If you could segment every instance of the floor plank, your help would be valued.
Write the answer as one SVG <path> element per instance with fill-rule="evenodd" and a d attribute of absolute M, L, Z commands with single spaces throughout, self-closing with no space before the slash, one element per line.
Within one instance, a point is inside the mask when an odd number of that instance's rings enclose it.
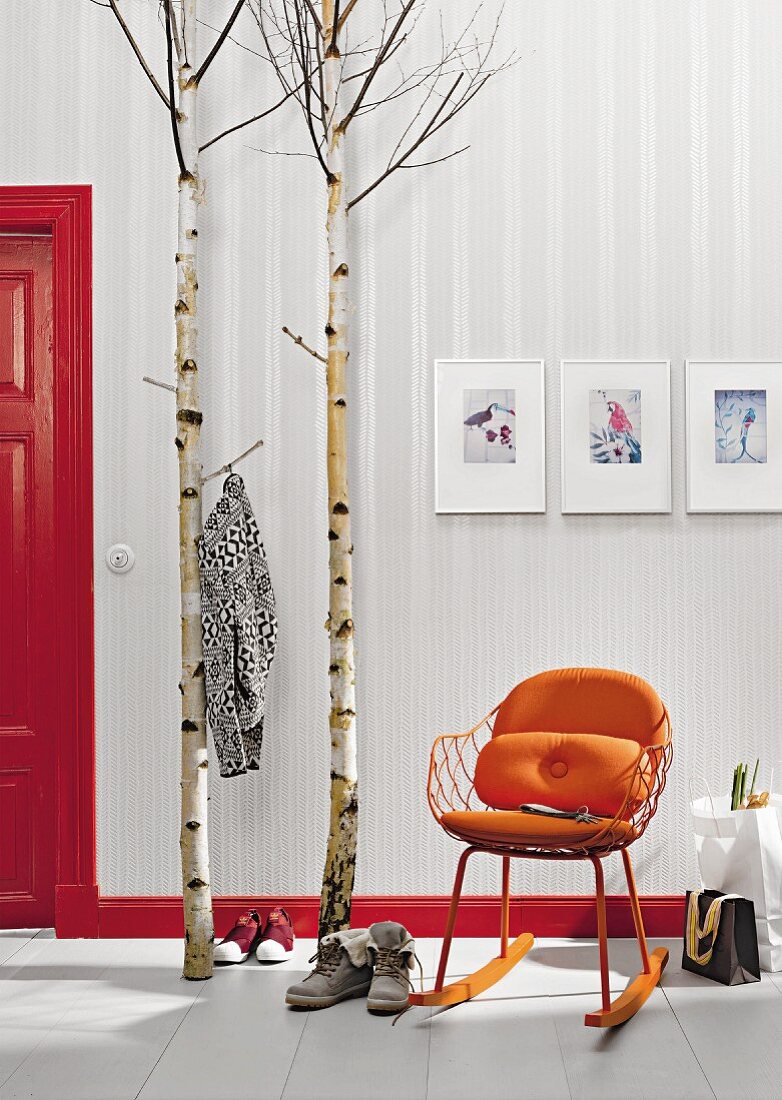
<path fill-rule="evenodd" d="M 354 999 L 325 1010 L 307 1013 L 305 1025 L 283 1095 L 284 1100 L 411 1100 L 425 1100 L 429 1057 L 429 1010 L 420 1009 L 408 1011 L 392 1025 L 393 1017 L 374 1016 L 367 1011 L 365 999 Z M 433 962 L 431 948 L 419 941 L 417 951 L 426 975 L 431 973 Z"/>
<path fill-rule="evenodd" d="M 410 1010 L 392 1027 L 390 1019 L 368 1015 L 363 999 L 311 1014 L 284 1008 L 284 989 L 306 971 L 315 942 L 299 940 L 293 958 L 273 968 L 254 963 L 219 969 L 209 983 L 186 983 L 180 980 L 181 946 L 177 941 L 59 941 L 25 933 L 0 940 L 0 1100 L 135 1100 L 224 1100 L 461 1100 L 483 1095 L 502 1100 L 636 1100 L 734 1100 L 738 1096 L 782 1100 L 782 975 L 764 975 L 761 984 L 727 988 L 680 971 L 681 942 L 670 942 L 671 958 L 662 983 L 635 1019 L 609 1033 L 583 1027 L 584 1013 L 600 1005 L 596 945 L 585 941 L 541 941 L 510 974 L 471 1003 L 448 1010 Z M 474 969 L 496 952 L 496 941 L 456 940 L 449 970 L 451 977 Z M 638 970 L 637 946 L 630 940 L 610 943 L 611 987 L 617 993 Z M 418 943 L 428 985 L 432 985 L 439 941 L 427 940 Z"/>
<path fill-rule="evenodd" d="M 52 990 L 82 988 L 54 1021 L 0 1089 L 1 1100 L 36 1097 L 55 1097 L 59 1100 L 133 1100 L 168 1041 L 202 987 L 201 983 L 184 982 L 181 978 L 181 943 L 163 940 L 115 942 L 113 956 L 107 959 L 105 952 L 111 940 L 89 945 L 88 941 L 62 941 L 51 944 L 55 956 L 61 956 L 65 942 L 72 943 L 67 964 L 48 965 L 46 960 L 28 962 L 18 974 L 18 984 L 36 988 L 45 983 L 38 996 L 44 1003 Z M 73 957 L 89 947 L 100 948 L 102 968 L 96 976 L 95 967 L 78 962 Z M 25 1025 L 28 1029 L 32 1021 L 27 1015 Z"/>
<path fill-rule="evenodd" d="M 0 1085 L 1 1087 L 62 1017 L 69 1007 L 85 993 L 116 958 L 116 948 L 108 941 L 58 941 L 36 938 L 30 940 L 0 968 Z"/>
<path fill-rule="evenodd" d="M 571 1096 L 574 1100 L 658 1100 L 713 1100 L 713 1093 L 662 991 L 658 987 L 636 1016 L 621 1027 L 606 1030 L 584 1027 L 584 1014 L 596 1008 L 594 995 L 552 998 L 550 1005 L 561 1048 Z"/>
<path fill-rule="evenodd" d="M 664 983 L 664 993 L 718 1100 L 733 1100 L 737 1097 L 762 1097 L 766 1100 L 779 1100 L 782 1096 L 782 994 L 769 975 L 763 974 L 759 983 L 730 987 L 723 986 L 675 967 Z"/>
<path fill-rule="evenodd" d="M 481 1096 L 491 1096 L 493 1100 L 562 1100 L 569 1096 L 568 1082 L 549 1001 L 546 997 L 492 1000 L 484 998 L 446 1010 L 434 1010 L 430 1022 L 431 1040 L 427 1100 L 473 1100 Z"/>
<path fill-rule="evenodd" d="M 181 1024 L 140 1093 L 141 1100 L 278 1100 L 280 1099 L 308 1014 L 285 1010 L 284 999 L 286 988 L 310 970 L 307 961 L 314 950 L 314 942 L 299 940 L 291 960 L 272 966 L 262 966 L 250 959 L 243 965 L 218 968 Z M 193 1052 L 208 1049 L 210 1057 L 202 1060 L 195 1079 L 193 1073 Z"/>
<path fill-rule="evenodd" d="M 27 943 L 38 935 L 39 929 L 24 929 L 10 931 L 0 930 L 0 965 L 3 965 Z"/>

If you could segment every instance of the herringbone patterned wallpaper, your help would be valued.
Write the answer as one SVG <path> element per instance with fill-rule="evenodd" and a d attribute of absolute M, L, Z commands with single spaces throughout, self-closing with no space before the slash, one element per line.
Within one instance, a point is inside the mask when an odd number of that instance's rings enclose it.
<path fill-rule="evenodd" d="M 678 751 L 662 812 L 641 845 L 638 874 L 644 893 L 678 893 L 696 877 L 686 806 L 687 779 L 701 773 L 723 789 L 738 757 L 781 758 L 782 517 L 684 515 L 684 356 L 782 358 L 782 6 L 773 0 L 511 0 L 502 33 L 523 61 L 474 102 L 455 137 L 471 151 L 449 164 L 397 176 L 355 211 L 352 247 L 356 310 L 351 366 L 362 800 L 360 893 L 445 892 L 450 886 L 456 847 L 438 834 L 424 804 L 425 765 L 433 735 L 475 721 L 519 679 L 543 668 L 573 663 L 619 666 L 647 677 L 671 705 Z M 145 372 L 166 379 L 172 371 L 175 169 L 165 115 L 108 13 L 92 3 L 5 4 L 0 15 L 2 182 L 92 182 L 95 202 L 95 503 L 99 872 L 103 893 L 174 893 L 178 885 L 178 627 L 175 462 L 171 397 L 140 382 Z M 263 770 L 256 776 L 211 783 L 213 883 L 219 892 L 315 893 L 319 885 L 326 819 L 327 729 L 324 414 L 321 369 L 279 334 L 282 323 L 316 342 L 323 330 L 322 182 L 312 161 L 257 151 L 296 148 L 300 122 L 292 112 L 243 131 L 203 154 L 208 191 L 201 234 L 201 322 L 207 468 L 214 468 L 262 435 L 267 445 L 242 466 L 267 547 L 280 615 L 280 643 L 272 677 Z M 546 357 L 549 512 L 544 516 L 434 516 L 431 361 L 437 356 Z M 673 362 L 673 508 L 671 516 L 560 516 L 558 362 L 559 357 L 670 357 Z M 277 92 L 258 58 L 229 42 L 203 87 L 202 137 L 263 108 Z M 590 886 L 585 869 L 556 865 L 513 869 L 515 889 L 574 893 Z M 365 178 L 383 155 L 387 134 L 374 114 L 356 129 L 355 171 Z M 153 2 L 125 0 L 124 10 L 159 66 L 163 44 Z M 108 574 L 103 551 L 115 539 L 132 544 L 138 563 L 127 577 Z M 468 889 L 484 893 L 495 886 L 489 866 L 475 865 Z M 460 0 L 442 6 L 456 28 L 475 5 Z M 204 20 L 221 25 L 228 4 L 203 0 Z M 252 24 L 239 21 L 236 35 L 252 45 Z"/>

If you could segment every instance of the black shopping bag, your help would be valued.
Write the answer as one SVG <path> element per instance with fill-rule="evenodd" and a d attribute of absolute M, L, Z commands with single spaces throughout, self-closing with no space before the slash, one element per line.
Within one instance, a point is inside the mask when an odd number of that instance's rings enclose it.
<path fill-rule="evenodd" d="M 736 985 L 760 981 L 760 970 L 754 908 L 751 900 L 713 890 L 687 891 L 685 914 L 684 945 L 682 968 L 726 985 Z"/>

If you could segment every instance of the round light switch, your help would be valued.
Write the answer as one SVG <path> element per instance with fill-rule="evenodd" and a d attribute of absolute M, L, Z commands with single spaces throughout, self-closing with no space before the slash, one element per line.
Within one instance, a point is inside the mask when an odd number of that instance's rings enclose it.
<path fill-rule="evenodd" d="M 126 573 L 132 568 L 135 560 L 134 554 L 131 548 L 125 544 L 114 544 L 106 551 L 106 558 L 107 564 L 110 570 L 115 573 Z"/>

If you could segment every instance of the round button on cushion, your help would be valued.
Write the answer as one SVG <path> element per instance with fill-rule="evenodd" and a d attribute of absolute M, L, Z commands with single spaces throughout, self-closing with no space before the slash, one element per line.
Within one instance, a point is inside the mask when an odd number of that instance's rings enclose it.
<path fill-rule="evenodd" d="M 568 774 L 568 768 L 567 764 L 561 761 L 558 761 L 551 764 L 550 771 L 553 778 L 562 778 Z"/>

